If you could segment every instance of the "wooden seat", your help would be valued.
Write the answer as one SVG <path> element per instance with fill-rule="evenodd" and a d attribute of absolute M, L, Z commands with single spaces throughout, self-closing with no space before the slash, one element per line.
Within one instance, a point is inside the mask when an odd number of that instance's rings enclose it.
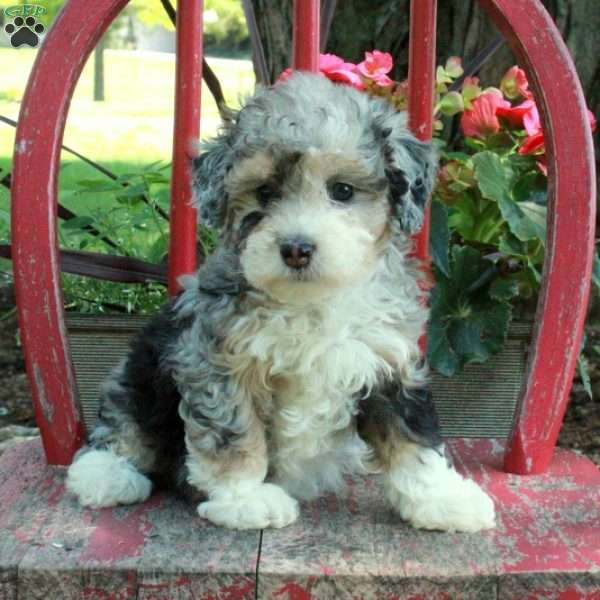
<path fill-rule="evenodd" d="M 381 484 L 374 478 L 349 480 L 347 495 L 328 496 L 303 504 L 299 521 L 281 530 L 233 531 L 220 528 L 198 518 L 194 506 L 171 495 L 156 493 L 145 504 L 101 510 L 82 509 L 64 490 L 64 469 L 47 466 L 39 441 L 23 443 L 0 457 L 0 598 L 67 600 L 255 600 L 371 600 L 515 600 L 553 598 L 568 600 L 597 600 L 600 587 L 600 506 L 598 496 L 600 473 L 590 461 L 559 448 L 546 475 L 525 478 L 501 472 L 503 448 L 501 440 L 454 441 L 449 446 L 458 469 L 479 482 L 497 501 L 498 529 L 472 534 L 460 534 L 418 531 L 401 522 L 386 504 Z"/>
<path fill-rule="evenodd" d="M 581 88 L 567 50 L 551 20 L 539 1 L 479 0 L 481 4 L 509 42 L 530 80 L 541 111 L 549 159 L 548 234 L 542 287 L 520 400 L 503 467 L 514 473 L 541 473 L 548 467 L 564 414 L 583 329 L 593 255 L 595 198 L 592 144 Z M 12 250 L 20 326 L 29 377 L 47 459 L 52 464 L 68 464 L 83 440 L 85 431 L 65 324 L 56 231 L 57 179 L 61 142 L 71 96 L 87 57 L 108 26 L 126 4 L 126 0 L 69 0 L 51 28 L 36 60 L 22 104 L 15 144 L 12 209 Z M 171 293 L 176 290 L 176 277 L 195 268 L 195 214 L 187 204 L 191 192 L 187 168 L 190 142 L 199 136 L 202 1 L 196 0 L 179 1 L 177 36 L 177 73 L 169 277 Z M 411 8 L 410 95 L 410 125 L 417 136 L 425 140 L 431 136 L 434 76 L 436 1 L 413 0 Z M 319 0 L 295 0 L 294 67 L 316 71 L 319 42 Z M 417 242 L 421 257 L 427 254 L 427 225 Z"/>

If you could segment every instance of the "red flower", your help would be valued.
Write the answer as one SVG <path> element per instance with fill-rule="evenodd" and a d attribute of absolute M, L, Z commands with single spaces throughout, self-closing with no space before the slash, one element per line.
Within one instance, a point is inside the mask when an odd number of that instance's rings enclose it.
<path fill-rule="evenodd" d="M 534 100 L 527 100 L 515 107 L 510 106 L 506 107 L 498 107 L 496 111 L 497 116 L 504 118 L 513 126 L 523 128 L 524 126 L 524 118 L 535 106 Z"/>
<path fill-rule="evenodd" d="M 534 134 L 527 137 L 523 142 L 519 149 L 519 154 L 530 154 L 544 151 L 544 136 L 542 131 Z"/>
<path fill-rule="evenodd" d="M 374 51 L 365 53 L 365 60 L 356 66 L 358 72 L 366 78 L 375 81 L 380 87 L 388 87 L 394 83 L 387 75 L 391 70 L 393 66 L 393 61 L 392 56 L 388 53 L 375 50 Z"/>
<path fill-rule="evenodd" d="M 319 71 L 331 80 L 349 84 L 358 89 L 364 89 L 364 85 L 357 71 L 357 66 L 351 63 L 347 63 L 341 58 L 332 54 L 321 54 L 319 61 Z"/>
<path fill-rule="evenodd" d="M 320 54 L 319 59 L 319 71 L 328 78 L 333 81 L 349 84 L 360 90 L 364 90 L 364 85 L 361 78 L 356 69 L 356 65 L 351 63 L 347 63 L 341 58 L 332 54 Z M 291 68 L 286 68 L 277 79 L 277 83 L 287 80 L 295 71 Z"/>
<path fill-rule="evenodd" d="M 483 93 L 479 96 L 471 101 L 472 108 L 464 111 L 461 120 L 461 126 L 465 134 L 470 137 L 484 138 L 499 131 L 500 127 L 496 112 L 499 107 L 510 108 L 510 103 L 503 99 L 499 93 L 491 91 Z"/>

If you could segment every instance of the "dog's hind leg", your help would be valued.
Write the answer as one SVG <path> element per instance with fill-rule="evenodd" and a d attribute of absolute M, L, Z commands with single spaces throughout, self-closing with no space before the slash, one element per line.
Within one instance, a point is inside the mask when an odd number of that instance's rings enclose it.
<path fill-rule="evenodd" d="M 142 433 L 127 409 L 129 405 L 128 392 L 120 382 L 121 366 L 103 386 L 101 394 L 101 413 L 99 421 L 89 438 L 89 444 L 80 450 L 68 470 L 66 483 L 67 489 L 77 497 L 82 505 L 96 508 L 141 502 L 149 497 L 152 487 L 150 479 L 145 475 L 153 471 L 156 460 L 156 454 L 149 441 Z"/>
<path fill-rule="evenodd" d="M 472 532 L 493 527 L 495 519 L 493 501 L 475 482 L 464 478 L 449 463 L 445 455 L 435 408 L 427 389 L 406 390 L 399 382 L 389 382 L 377 389 L 361 402 L 358 420 L 359 431 L 374 448 L 381 468 L 384 473 L 387 496 L 393 507 L 402 517 L 417 528 L 453 531 Z"/>

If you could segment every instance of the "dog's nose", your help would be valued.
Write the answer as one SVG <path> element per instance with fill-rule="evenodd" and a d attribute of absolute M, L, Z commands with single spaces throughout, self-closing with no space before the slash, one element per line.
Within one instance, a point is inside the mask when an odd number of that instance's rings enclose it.
<path fill-rule="evenodd" d="M 297 239 L 283 241 L 280 245 L 280 251 L 283 261 L 291 268 L 299 270 L 307 267 L 311 260 L 312 255 L 316 249 L 316 245 L 306 240 Z"/>

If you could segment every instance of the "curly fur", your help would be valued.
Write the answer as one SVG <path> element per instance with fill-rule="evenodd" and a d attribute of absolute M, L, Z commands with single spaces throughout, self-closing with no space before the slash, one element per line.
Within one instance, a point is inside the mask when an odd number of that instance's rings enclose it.
<path fill-rule="evenodd" d="M 185 277 L 184 290 L 137 336 L 128 357 L 103 387 L 99 424 L 69 471 L 67 486 L 85 503 L 99 506 L 140 501 L 147 497 L 146 478 L 205 494 L 197 512 L 217 524 L 235 528 L 283 527 L 298 517 L 297 498 L 312 498 L 328 489 L 340 489 L 345 473 L 384 472 L 389 500 L 405 519 L 419 527 L 471 531 L 494 525 L 493 504 L 473 482 L 464 481 L 445 460 L 434 406 L 425 390 L 427 373 L 417 344 L 428 317 L 422 299 L 419 265 L 410 257 L 410 234 L 420 227 L 436 169 L 432 147 L 415 139 L 406 129 L 405 118 L 383 101 L 317 76 L 299 73 L 276 87 L 259 91 L 194 163 L 196 204 L 204 221 L 221 229 L 221 245 L 195 276 Z M 292 242 L 311 247 L 310 261 L 295 269 L 283 258 L 282 247 Z M 92 502 L 85 495 L 95 478 L 100 484 Z M 336 194 L 340 183 L 352 192 L 348 198 Z"/>

